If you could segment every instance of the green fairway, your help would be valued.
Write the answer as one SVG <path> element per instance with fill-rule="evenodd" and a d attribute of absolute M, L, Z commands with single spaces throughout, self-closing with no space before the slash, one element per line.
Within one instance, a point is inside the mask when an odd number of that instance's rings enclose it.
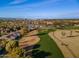
<path fill-rule="evenodd" d="M 43 57 L 56 58 L 63 58 L 64 57 L 62 53 L 59 48 L 58 48 L 56 44 L 53 40 L 54 39 L 52 39 L 47 35 L 49 34 L 45 32 L 43 33 L 40 32 L 38 35 L 40 38 L 40 42 L 36 45 L 40 46 L 33 51 L 35 52 L 33 56 L 34 57 Z"/>

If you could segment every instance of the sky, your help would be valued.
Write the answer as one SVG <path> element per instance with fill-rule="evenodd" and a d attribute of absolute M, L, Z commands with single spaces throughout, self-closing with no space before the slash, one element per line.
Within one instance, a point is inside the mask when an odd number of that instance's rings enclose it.
<path fill-rule="evenodd" d="M 52 19 L 59 18 L 79 18 L 79 0 L 0 0 L 0 17 L 5 17 L 20 18 L 54 18 Z"/>

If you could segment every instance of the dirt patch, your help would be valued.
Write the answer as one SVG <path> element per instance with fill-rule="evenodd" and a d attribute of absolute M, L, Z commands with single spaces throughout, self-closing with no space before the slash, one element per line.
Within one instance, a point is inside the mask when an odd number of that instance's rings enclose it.
<path fill-rule="evenodd" d="M 67 57 L 71 57 L 69 58 L 75 57 L 79 57 L 79 33 L 78 32 L 79 30 L 62 30 L 58 30 L 56 31 L 53 33 L 54 32 L 49 33 L 49 36 L 54 39 L 57 44 L 61 50 L 64 56 Z M 65 32 L 65 35 L 60 34 L 63 32 Z M 72 35 L 71 32 L 71 31 L 72 31 Z M 72 37 L 67 37 L 70 36 Z"/>

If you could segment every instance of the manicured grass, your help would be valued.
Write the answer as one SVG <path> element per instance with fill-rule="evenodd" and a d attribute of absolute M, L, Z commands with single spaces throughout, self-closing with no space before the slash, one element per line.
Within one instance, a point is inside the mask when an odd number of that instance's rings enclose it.
<path fill-rule="evenodd" d="M 40 42 L 36 45 L 41 45 L 37 48 L 36 49 L 36 50 L 41 51 L 43 52 L 39 54 L 36 54 L 37 57 L 43 57 L 56 58 L 63 58 L 64 57 L 62 53 L 56 44 L 53 40 L 53 39 L 50 38 L 48 34 L 48 32 L 42 32 L 44 33 L 39 32 L 38 36 L 40 37 Z M 40 54 L 41 54 L 41 55 L 40 56 Z"/>

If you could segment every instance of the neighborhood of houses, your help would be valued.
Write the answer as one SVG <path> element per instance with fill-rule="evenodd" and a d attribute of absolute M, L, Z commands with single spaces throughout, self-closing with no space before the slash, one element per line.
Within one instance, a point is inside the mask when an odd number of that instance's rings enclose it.
<path fill-rule="evenodd" d="M 7 38 L 14 39 L 21 35 L 19 31 L 20 30 L 23 28 L 26 28 L 27 30 L 28 31 L 36 29 L 48 29 L 59 28 L 60 29 L 64 27 L 65 26 L 79 26 L 79 21 L 77 20 L 6 20 L 8 21 L 4 20 L 6 21 L 0 21 L 0 39 L 3 39 L 1 38 L 6 39 Z M 7 34 L 8 34 L 8 35 L 7 36 Z"/>

